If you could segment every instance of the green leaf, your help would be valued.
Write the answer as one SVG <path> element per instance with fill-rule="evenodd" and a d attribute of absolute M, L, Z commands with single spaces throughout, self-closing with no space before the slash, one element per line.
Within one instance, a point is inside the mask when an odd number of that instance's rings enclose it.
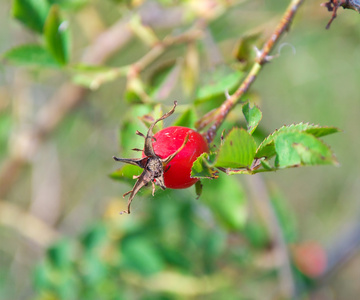
<path fill-rule="evenodd" d="M 203 186 L 200 180 L 196 182 L 195 185 L 195 191 L 197 196 L 197 200 L 201 195 L 202 193 Z"/>
<path fill-rule="evenodd" d="M 12 15 L 26 26 L 31 29 L 42 34 L 46 18 L 50 9 L 49 3 L 45 0 L 13 0 L 12 9 Z"/>
<path fill-rule="evenodd" d="M 230 132 L 226 137 L 224 142 L 221 146 L 218 153 L 217 158 L 215 165 L 216 167 L 231 168 L 239 168 L 250 167 L 253 161 L 256 149 L 256 144 L 252 136 L 246 131 L 244 129 L 234 128 Z"/>
<path fill-rule="evenodd" d="M 32 66 L 53 67 L 57 67 L 59 66 L 58 62 L 54 60 L 50 53 L 40 45 L 32 45 L 28 44 L 16 47 L 15 47 L 3 54 L 3 58 L 15 65 L 24 66 Z"/>
<path fill-rule="evenodd" d="M 271 205 L 272 203 L 273 208 L 283 232 L 284 237 L 287 243 L 292 243 L 296 242 L 297 238 L 297 234 L 298 230 L 297 231 L 296 217 L 293 210 L 288 206 L 289 201 L 286 200 L 278 188 L 272 185 L 270 191 Z"/>
<path fill-rule="evenodd" d="M 166 68 L 162 67 L 161 69 L 156 70 L 151 79 L 152 84 L 151 85 L 153 88 L 150 94 L 153 99 L 159 100 L 163 100 L 169 97 L 169 96 L 179 82 L 179 78 L 182 65 L 178 62 L 171 66 Z"/>
<path fill-rule="evenodd" d="M 126 114 L 127 120 L 123 121 L 123 123 L 119 129 L 120 140 L 120 144 L 122 149 L 121 153 L 122 157 L 137 157 L 137 153 L 129 149 L 137 148 L 141 149 L 144 145 L 144 139 L 136 134 L 136 129 L 144 134 L 146 134 L 147 129 L 144 125 L 139 119 L 138 117 L 151 111 L 150 107 L 142 105 L 137 105 L 128 110 L 127 110 Z"/>
<path fill-rule="evenodd" d="M 211 101 L 218 97 L 225 98 L 224 94 L 227 90 L 230 94 L 236 89 L 240 82 L 243 77 L 243 72 L 230 70 L 221 68 L 209 74 L 207 79 L 196 92 L 196 98 L 195 103 L 197 104 L 208 101 Z"/>
<path fill-rule="evenodd" d="M 49 260 L 53 265 L 54 266 L 59 269 L 69 267 L 74 260 L 76 256 L 77 250 L 76 244 L 71 240 L 67 239 L 65 239 L 58 242 L 48 250 L 47 255 Z"/>
<path fill-rule="evenodd" d="M 80 8 L 89 2 L 89 0 L 47 0 L 52 4 L 56 4 L 60 6 L 61 8 L 66 9 L 75 10 Z"/>
<path fill-rule="evenodd" d="M 302 132 L 284 132 L 277 137 L 275 143 L 276 158 L 275 163 L 277 167 L 281 168 L 304 165 L 327 164 L 337 164 L 337 161 L 329 147 L 320 140 L 310 134 Z"/>
<path fill-rule="evenodd" d="M 121 243 L 122 253 L 123 257 L 124 267 L 132 270 L 143 275 L 150 275 L 156 273 L 160 271 L 164 268 L 164 263 L 162 258 L 158 250 L 153 244 L 150 236 L 146 236 L 142 237 L 131 237 L 123 239 Z"/>
<path fill-rule="evenodd" d="M 217 171 L 215 171 L 213 167 L 211 165 L 211 161 L 215 158 L 215 154 L 202 153 L 194 162 L 191 170 L 191 174 L 190 176 L 194 178 L 216 178 Z"/>
<path fill-rule="evenodd" d="M 248 70 L 251 65 L 253 61 L 254 57 L 254 46 L 255 44 L 259 39 L 261 35 L 260 33 L 257 33 L 253 34 L 241 37 L 236 46 L 234 55 L 236 58 L 238 62 L 239 66 L 242 70 Z"/>
<path fill-rule="evenodd" d="M 195 128 L 195 123 L 197 120 L 198 119 L 197 116 L 195 109 L 192 107 L 191 107 L 184 112 L 174 121 L 173 126 L 182 126 L 191 128 Z"/>
<path fill-rule="evenodd" d="M 215 216 L 225 228 L 232 230 L 239 230 L 244 227 L 247 217 L 246 195 L 241 184 L 235 177 L 225 176 L 221 176 L 215 180 L 203 180 L 202 182 L 204 186 L 200 199 L 209 206 Z"/>
<path fill-rule="evenodd" d="M 65 21 L 61 18 L 59 6 L 53 5 L 50 10 L 48 17 L 47 17 L 44 29 L 44 34 L 46 46 L 48 50 L 53 56 L 55 60 L 62 65 L 68 64 L 70 49 L 70 41 L 69 30 L 67 27 L 67 21 Z"/>
<path fill-rule="evenodd" d="M 262 113 L 259 108 L 259 107 L 255 105 L 251 108 L 250 105 L 249 101 L 248 103 L 245 103 L 242 108 L 242 111 L 245 117 L 247 124 L 247 131 L 251 134 L 254 132 L 257 127 L 259 123 L 262 118 Z"/>
<path fill-rule="evenodd" d="M 279 135 L 285 132 L 305 132 L 310 134 L 316 137 L 320 137 L 341 131 L 335 127 L 331 127 L 315 125 L 307 123 L 299 123 L 297 124 L 293 124 L 288 126 L 284 126 L 278 129 L 266 138 L 263 141 L 259 146 L 256 152 L 255 158 L 259 158 L 264 157 L 270 158 L 276 154 L 275 149 L 275 144 L 274 142 Z"/>
<path fill-rule="evenodd" d="M 306 129 L 305 132 L 310 134 L 316 137 L 320 137 L 335 133 L 340 132 L 341 130 L 335 127 L 323 126 L 323 127 L 316 125 L 312 125 Z"/>
<path fill-rule="evenodd" d="M 124 164 L 121 168 L 111 173 L 109 176 L 113 179 L 121 181 L 125 181 L 131 183 L 135 183 L 133 176 L 136 176 L 141 174 L 143 170 L 139 167 L 134 165 L 126 164 Z"/>
<path fill-rule="evenodd" d="M 13 129 L 14 123 L 16 123 L 11 113 L 4 109 L 0 114 L 0 156 L 5 158 L 5 154 L 8 150 L 8 146 L 7 148 Z"/>

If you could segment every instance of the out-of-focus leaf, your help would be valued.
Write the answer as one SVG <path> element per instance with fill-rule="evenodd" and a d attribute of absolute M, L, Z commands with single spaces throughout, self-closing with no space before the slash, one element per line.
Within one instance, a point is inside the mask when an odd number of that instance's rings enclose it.
<path fill-rule="evenodd" d="M 253 161 L 256 149 L 256 145 L 254 140 L 252 136 L 246 131 L 244 129 L 234 128 L 230 132 L 225 138 L 224 144 L 220 147 L 215 164 L 216 167 L 231 168 L 239 168 L 250 167 Z"/>
<path fill-rule="evenodd" d="M 66 9 L 74 10 L 78 9 L 82 7 L 90 1 L 88 0 L 48 0 L 48 2 L 52 4 L 56 4 L 60 6 L 61 8 Z"/>
<path fill-rule="evenodd" d="M 235 90 L 239 84 L 243 76 L 243 73 L 239 71 L 235 71 L 222 68 L 218 68 L 214 72 L 203 75 L 208 77 L 206 77 L 206 81 L 202 83 L 200 87 L 196 93 L 195 99 L 195 104 L 197 104 L 208 101 L 212 101 L 216 98 L 220 96 L 220 97 L 225 98 L 225 92 L 227 91 L 231 94 Z"/>
<path fill-rule="evenodd" d="M 26 26 L 35 31 L 39 33 L 43 33 L 44 24 L 50 9 L 50 5 L 47 0 L 13 0 L 12 7 L 12 15 Z"/>
<path fill-rule="evenodd" d="M 57 268 L 64 268 L 70 266 L 71 264 L 74 260 L 76 256 L 76 247 L 72 240 L 64 239 L 53 246 L 49 249 L 47 254 L 48 256 L 49 261 Z"/>
<path fill-rule="evenodd" d="M 241 37 L 236 46 L 234 51 L 234 55 L 240 65 L 242 70 L 247 70 L 252 63 L 252 62 L 254 55 L 254 45 L 259 38 L 260 37 L 260 33 L 256 33 L 247 36 Z"/>
<path fill-rule="evenodd" d="M 182 78 L 182 85 L 186 95 L 192 95 L 197 84 L 199 75 L 199 52 L 196 43 L 189 43 L 187 47 L 187 50 L 185 55 L 185 59 L 183 67 Z"/>
<path fill-rule="evenodd" d="M 281 228 L 283 232 L 285 239 L 287 243 L 292 243 L 296 241 L 297 237 L 297 231 L 296 218 L 294 213 L 287 205 L 288 201 L 285 200 L 283 196 L 277 188 L 272 188 L 270 191 L 270 196 L 272 204 Z"/>
<path fill-rule="evenodd" d="M 119 129 L 121 152 L 121 157 L 136 157 L 141 154 L 130 150 L 136 148 L 142 149 L 144 145 L 144 139 L 136 134 L 137 130 L 146 135 L 147 128 L 144 123 L 138 118 L 151 112 L 152 112 L 152 106 L 148 105 L 137 104 L 128 109 L 122 118 L 126 118 Z"/>
<path fill-rule="evenodd" d="M 283 168 L 287 167 L 304 165 L 327 164 L 337 164 L 337 160 L 329 147 L 320 140 L 313 136 L 304 132 L 284 132 L 276 137 L 275 144 L 276 158 L 275 162 L 277 167 Z"/>
<path fill-rule="evenodd" d="M 195 122 L 196 122 L 198 118 L 196 113 L 195 108 L 191 107 L 186 110 L 174 121 L 173 125 L 176 126 L 182 126 L 190 128 L 195 128 Z"/>
<path fill-rule="evenodd" d="M 278 129 L 266 138 L 263 141 L 259 146 L 256 152 L 255 158 L 259 158 L 264 157 L 270 158 L 276 154 L 275 149 L 275 144 L 274 142 L 279 135 L 285 132 L 305 132 L 310 134 L 316 137 L 320 137 L 341 131 L 335 127 L 331 127 L 315 125 L 307 123 L 299 123 L 297 124 L 293 124 L 288 126 L 284 126 Z"/>
<path fill-rule="evenodd" d="M 68 25 L 68 21 L 64 21 L 61 16 L 59 6 L 53 5 L 51 8 L 45 24 L 44 31 L 46 46 L 48 50 L 56 60 L 59 64 L 63 65 L 67 64 L 69 59 L 70 53 L 70 39 Z"/>
<path fill-rule="evenodd" d="M 250 134 L 251 134 L 254 132 L 262 118 L 262 113 L 258 107 L 256 105 L 251 108 L 250 105 L 249 101 L 248 103 L 244 104 L 242 108 L 243 113 L 245 117 L 247 124 L 247 129 Z"/>
<path fill-rule="evenodd" d="M 150 275 L 161 271 L 164 267 L 164 263 L 158 251 L 151 241 L 150 237 L 129 237 L 123 240 L 121 244 L 122 253 L 123 257 L 123 266 L 134 271 L 143 275 Z"/>
<path fill-rule="evenodd" d="M 150 101 L 150 98 L 146 91 L 148 89 L 147 88 L 145 84 L 141 79 L 139 76 L 135 76 L 128 79 L 125 94 L 125 99 L 130 103 L 146 103 Z"/>
<path fill-rule="evenodd" d="M 139 116 L 138 118 L 147 128 L 158 119 L 163 115 L 163 111 L 162 106 L 161 104 L 156 104 L 152 109 L 150 113 L 142 116 Z M 160 130 L 162 130 L 164 126 L 164 122 L 163 120 L 158 122 L 157 123 L 153 129 L 153 133 L 155 133 Z"/>
<path fill-rule="evenodd" d="M 157 74 L 153 74 L 152 82 L 153 81 L 152 85 L 153 89 L 151 93 L 151 97 L 156 100 L 163 100 L 167 98 L 171 93 L 178 83 L 180 75 L 181 68 L 182 66 L 180 62 L 176 62 L 175 64 L 168 68 L 157 70 Z"/>
<path fill-rule="evenodd" d="M 221 176 L 217 179 L 212 181 L 206 179 L 202 180 L 203 186 L 203 192 L 200 198 L 203 202 L 209 206 L 213 213 L 223 226 L 229 230 L 237 230 L 242 229 L 246 222 L 247 216 L 246 196 L 242 186 L 236 177 L 228 176 Z"/>
<path fill-rule="evenodd" d="M 0 155 L 2 156 L 8 149 L 7 150 L 7 145 L 11 132 L 11 131 L 13 124 L 13 119 L 11 113 L 9 112 L 3 111 L 5 112 L 0 112 Z"/>
<path fill-rule="evenodd" d="M 23 45 L 15 47 L 3 54 L 3 58 L 11 63 L 15 65 L 24 66 L 30 66 L 53 67 L 59 67 L 59 64 L 46 49 L 39 45 L 33 45 L 27 44 L 29 45 Z"/>
<path fill-rule="evenodd" d="M 217 171 L 212 167 L 212 163 L 215 158 L 216 154 L 213 154 L 203 153 L 194 161 L 191 172 L 191 177 L 196 178 L 217 178 Z"/>
<path fill-rule="evenodd" d="M 136 176 L 141 174 L 143 170 L 139 167 L 134 165 L 127 164 L 123 164 L 123 167 L 111 173 L 110 176 L 111 178 L 116 180 L 130 182 L 135 183 L 134 179 L 133 178 L 134 174 Z M 141 157 L 141 153 L 139 151 L 139 158 Z"/>
<path fill-rule="evenodd" d="M 264 224 L 263 224 L 257 220 L 250 220 L 250 221 L 246 223 L 246 225 L 244 229 L 244 233 L 250 243 L 253 247 L 262 249 L 267 247 L 269 245 L 270 241 L 270 237 L 267 229 Z"/>
<path fill-rule="evenodd" d="M 85 252 L 89 252 L 98 249 L 100 245 L 104 243 L 107 239 L 107 231 L 106 227 L 98 224 L 92 228 L 82 237 L 81 241 L 84 248 Z"/>
<path fill-rule="evenodd" d="M 195 187 L 195 191 L 198 199 L 200 197 L 202 193 L 203 185 L 202 186 L 201 180 L 200 180 L 196 182 Z"/>

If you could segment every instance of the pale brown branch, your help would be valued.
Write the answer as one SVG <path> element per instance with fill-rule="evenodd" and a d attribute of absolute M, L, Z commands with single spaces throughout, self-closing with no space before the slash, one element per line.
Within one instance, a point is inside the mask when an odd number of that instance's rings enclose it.
<path fill-rule="evenodd" d="M 51 134 L 56 127 L 60 124 L 66 115 L 84 99 L 88 92 L 86 88 L 68 82 L 63 84 L 36 116 L 33 125 L 23 131 L 18 133 L 14 139 L 12 150 L 7 158 L 2 163 L 0 171 L 0 198 L 3 198 L 11 189 L 20 175 L 23 168 L 34 154 L 47 136 Z M 127 29 L 127 20 L 121 20 L 102 33 L 87 49 L 81 61 L 87 64 L 101 64 L 107 60 L 130 40 L 133 35 L 131 31 Z M 155 24 L 159 21 L 159 15 L 167 15 L 168 11 L 165 11 L 156 6 L 149 7 L 145 5 L 139 12 L 145 23 L 150 25 Z M 166 23 L 162 23 L 161 26 L 173 26 L 182 22 L 182 18 L 178 11 L 173 13 L 170 9 L 169 13 L 174 17 Z M 149 59 L 145 62 L 142 62 L 141 69 L 148 64 Z M 177 41 L 182 40 L 179 37 Z"/>
<path fill-rule="evenodd" d="M 217 131 L 229 113 L 241 99 L 241 98 L 248 90 L 257 77 L 263 66 L 269 59 L 269 54 L 285 31 L 288 29 L 295 14 L 298 10 L 299 7 L 305 0 L 293 0 L 286 10 L 280 22 L 269 39 L 264 45 L 260 52 L 260 54 L 250 71 L 244 80 L 234 94 L 227 98 L 221 106 L 215 110 L 211 111 L 198 121 L 197 126 L 197 130 L 203 130 L 206 126 L 210 126 L 205 135 L 208 143 L 212 143 Z"/>
<path fill-rule="evenodd" d="M 43 248 L 49 247 L 54 241 L 60 237 L 60 234 L 49 226 L 45 222 L 31 214 L 24 211 L 15 205 L 6 201 L 0 201 L 0 224 L 13 228 L 25 237 L 34 242 Z"/>

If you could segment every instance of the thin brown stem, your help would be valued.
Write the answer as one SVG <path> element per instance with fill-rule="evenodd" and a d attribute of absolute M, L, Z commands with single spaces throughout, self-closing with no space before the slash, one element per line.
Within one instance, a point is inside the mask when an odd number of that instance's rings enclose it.
<path fill-rule="evenodd" d="M 257 77 L 264 64 L 269 61 L 269 54 L 285 31 L 288 29 L 299 7 L 305 0 L 293 0 L 286 10 L 280 22 L 271 36 L 264 45 L 255 63 L 246 77 L 234 94 L 227 98 L 221 106 L 215 110 L 211 111 L 198 121 L 196 129 L 201 130 L 208 126 L 210 126 L 205 135 L 208 143 L 212 143 L 217 131 L 222 124 L 229 113 L 241 99 L 241 98 L 248 90 Z"/>

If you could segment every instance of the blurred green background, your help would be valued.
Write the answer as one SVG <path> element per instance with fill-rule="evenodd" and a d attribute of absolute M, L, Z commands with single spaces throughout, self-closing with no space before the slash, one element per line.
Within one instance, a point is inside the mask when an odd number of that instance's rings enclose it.
<path fill-rule="evenodd" d="M 337 127 L 344 131 L 324 139 L 332 148 L 340 163 L 340 167 L 326 166 L 289 169 L 263 175 L 245 176 L 222 176 L 216 181 L 205 180 L 203 194 L 198 201 L 194 189 L 157 191 L 153 198 L 149 190 L 143 191 L 134 199 L 131 215 L 118 215 L 127 206 L 122 194 L 130 189 L 132 181 L 114 181 L 108 175 L 121 166 L 112 160 L 113 155 L 130 156 L 129 148 L 141 147 L 142 139 L 130 134 L 137 129 L 144 132 L 146 127 L 135 117 L 151 112 L 152 106 L 141 106 L 125 100 L 126 81 L 123 77 L 104 84 L 98 89 L 84 93 L 84 99 L 68 112 L 54 131 L 32 153 L 30 141 L 20 138 L 36 121 L 37 112 L 48 104 L 62 85 L 71 80 L 72 72 L 66 69 L 24 68 L 3 60 L 0 76 L 0 163 L 3 171 L 9 158 L 25 150 L 29 155 L 16 180 L 0 200 L 0 299 L 279 299 L 284 283 L 276 261 L 267 222 L 261 215 L 257 187 L 265 184 L 289 250 L 297 293 L 301 299 L 356 299 L 360 292 L 358 283 L 360 264 L 357 241 L 351 238 L 359 233 L 360 200 L 360 156 L 359 152 L 360 106 L 359 88 L 360 78 L 360 17 L 355 11 L 340 9 L 329 31 L 324 29 L 331 15 L 318 1 L 304 1 L 288 33 L 280 41 L 291 44 L 297 50 L 295 55 L 290 47 L 283 47 L 279 57 L 266 64 L 252 88 L 250 99 L 260 106 L 263 116 L 258 132 L 268 134 L 285 124 L 304 122 Z M 157 35 L 178 34 L 202 17 L 209 23 L 208 35 L 213 43 L 198 42 L 200 72 L 195 86 L 200 86 L 212 68 L 210 51 L 218 51 L 225 64 L 235 67 L 234 49 L 241 36 L 257 31 L 263 34 L 258 43 L 269 37 L 289 2 L 284 0 L 220 1 L 136 1 L 84 1 L 58 1 L 71 25 L 71 63 L 76 64 L 99 34 L 119 20 L 126 20 L 147 5 L 146 13 L 150 15 L 158 4 L 182 20 L 173 26 L 164 11 L 150 23 Z M 321 253 L 343 246 L 355 251 L 345 256 L 348 262 L 321 282 L 303 270 L 294 252 L 312 240 Z M 0 0 L 0 53 L 16 45 L 41 42 L 41 38 L 11 17 L 11 2 Z M 105 65 L 115 67 L 133 63 L 151 49 L 133 36 Z M 149 83 L 154 70 L 185 57 L 184 47 L 178 46 L 167 51 L 140 74 Z M 174 99 L 180 102 L 179 112 L 194 99 L 194 94 L 184 92 L 179 76 L 177 86 L 161 101 L 167 109 Z M 229 118 L 228 126 L 243 124 L 237 109 Z M 213 16 L 206 14 L 220 3 L 223 8 Z M 310 250 L 310 265 L 317 265 L 323 258 L 314 259 Z M 199 116 L 207 112 L 206 104 L 197 108 Z M 171 120 L 165 120 L 165 126 L 171 125 Z"/>

